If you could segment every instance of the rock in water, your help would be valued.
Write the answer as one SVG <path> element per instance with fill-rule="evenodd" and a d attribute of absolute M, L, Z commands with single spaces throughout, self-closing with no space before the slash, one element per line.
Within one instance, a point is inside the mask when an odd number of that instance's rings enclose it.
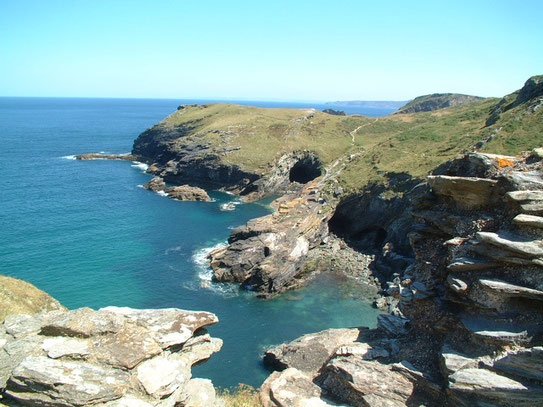
<path fill-rule="evenodd" d="M 211 337 L 200 328 L 219 322 L 215 314 L 174 309 L 140 310 L 128 308 L 109 307 L 96 311 L 86 308 L 69 311 L 53 311 L 32 316 L 24 315 L 13 315 L 8 317 L 0 329 L 0 388 L 5 389 L 2 396 L 7 401 L 33 406 L 172 406 L 180 404 L 187 406 L 222 406 L 221 400 L 215 398 L 215 390 L 208 380 L 190 378 L 192 365 L 208 358 L 222 347 L 222 340 Z"/>
<path fill-rule="evenodd" d="M 211 199 L 207 193 L 204 189 L 198 187 L 194 187 L 187 185 L 183 185 L 179 186 L 170 187 L 165 189 L 166 194 L 173 199 L 184 201 L 211 201 Z"/>

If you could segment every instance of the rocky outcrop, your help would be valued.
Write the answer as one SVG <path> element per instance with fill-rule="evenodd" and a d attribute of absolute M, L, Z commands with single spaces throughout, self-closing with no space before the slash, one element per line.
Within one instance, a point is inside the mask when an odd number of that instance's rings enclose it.
<path fill-rule="evenodd" d="M 79 160 L 97 160 L 101 159 L 110 160 L 115 160 L 136 161 L 140 161 L 142 157 L 132 154 L 113 154 L 91 153 L 85 153 L 87 154 L 76 155 L 75 158 Z"/>
<path fill-rule="evenodd" d="M 168 196 L 173 199 L 183 201 L 211 201 L 211 199 L 204 189 L 187 185 L 168 187 L 162 178 L 158 177 L 153 177 L 147 184 L 143 185 L 144 188 L 155 192 L 162 191 Z"/>
<path fill-rule="evenodd" d="M 481 97 L 460 94 L 448 93 L 437 93 L 435 94 L 420 96 L 407 103 L 406 105 L 396 111 L 395 114 L 401 114 L 421 112 L 432 111 L 479 101 L 485 99 Z"/>
<path fill-rule="evenodd" d="M 493 110 L 486 122 L 486 126 L 491 126 L 500 120 L 502 114 L 520 105 L 527 104 L 533 113 L 543 104 L 543 75 L 534 76 L 527 80 L 522 88 L 519 90 L 502 98 Z"/>
<path fill-rule="evenodd" d="M 48 294 L 40 290 L 30 283 L 14 278 L 0 275 L 0 322 L 4 320 L 8 314 L 34 314 L 42 311 L 63 310 L 65 309 L 59 302 Z"/>
<path fill-rule="evenodd" d="M 314 182 L 306 185 L 299 195 L 287 195 L 273 202 L 278 210 L 270 215 L 250 221 L 232 232 L 228 240 L 229 245 L 210 253 L 211 265 L 215 280 L 225 282 L 238 282 L 251 289 L 259 292 L 262 297 L 275 294 L 298 285 L 302 274 L 305 260 L 310 249 L 320 244 L 327 233 L 326 220 L 330 215 L 330 211 L 324 212 L 325 202 L 320 195 L 319 186 Z"/>
<path fill-rule="evenodd" d="M 213 406 L 222 404 L 215 396 L 215 390 L 208 380 L 191 378 L 191 366 L 208 358 L 222 347 L 222 341 L 209 336 L 203 327 L 219 322 L 214 314 L 173 309 L 139 310 L 128 308 L 108 307 L 97 311 L 85 308 L 69 311 L 54 311 L 42 313 L 33 316 L 21 314 L 8 316 L 0 329 L 0 388 L 2 392 L 2 403 L 9 405 L 18 403 L 33 406 L 172 406 L 176 405 L 193 406 Z"/>
<path fill-rule="evenodd" d="M 543 307 L 543 261 L 543 232 L 540 225 L 543 214 L 540 204 L 543 188 L 543 161 L 536 152 L 510 157 L 472 153 L 439 168 L 429 180 L 430 189 L 426 195 L 420 195 L 411 203 L 415 222 L 408 236 L 417 261 L 388 282 L 387 292 L 399 302 L 392 315 L 380 315 L 377 330 L 362 330 L 354 341 L 341 345 L 342 334 L 332 332 L 307 335 L 289 344 L 270 349 L 264 359 L 273 367 L 290 371 L 285 378 L 279 372 L 271 376 L 262 388 L 262 398 L 271 406 L 283 405 L 276 395 L 295 393 L 293 383 L 303 389 L 298 393 L 303 401 L 315 397 L 356 406 L 404 405 L 449 406 L 543 406 Z"/>

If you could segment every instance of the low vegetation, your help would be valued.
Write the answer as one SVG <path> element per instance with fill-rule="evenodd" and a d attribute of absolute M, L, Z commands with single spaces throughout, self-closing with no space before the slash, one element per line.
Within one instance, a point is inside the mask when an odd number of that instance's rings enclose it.
<path fill-rule="evenodd" d="M 217 104 L 188 106 L 180 109 L 165 119 L 159 126 L 188 129 L 185 136 L 193 142 L 210 145 L 210 151 L 219 152 L 222 160 L 255 172 L 265 172 L 278 156 L 293 150 L 311 150 L 317 153 L 324 166 L 340 159 L 346 164 L 338 179 L 345 191 L 352 192 L 363 189 L 372 181 L 386 185 L 393 174 L 406 174 L 413 178 L 421 178 L 438 165 L 464 152 L 476 149 L 483 152 L 505 154 L 514 154 L 543 145 L 543 107 L 536 97 L 518 104 L 497 116 L 491 125 L 486 124 L 499 102 L 498 98 L 477 99 L 466 104 L 427 112 L 399 114 L 376 118 L 357 115 L 345 116 L 332 115 L 311 109 L 269 109 L 231 104 Z M 508 100 L 515 101 L 519 91 L 508 96 Z"/>
<path fill-rule="evenodd" d="M 261 407 L 262 405 L 259 398 L 258 391 L 252 387 L 244 384 L 240 384 L 239 386 L 233 389 L 223 389 L 219 390 L 219 397 L 225 401 L 226 407 Z"/>

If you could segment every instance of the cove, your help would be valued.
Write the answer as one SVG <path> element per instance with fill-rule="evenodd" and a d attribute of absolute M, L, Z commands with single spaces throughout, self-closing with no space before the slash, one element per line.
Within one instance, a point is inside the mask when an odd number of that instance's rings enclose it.
<path fill-rule="evenodd" d="M 110 153 L 128 153 L 138 134 L 174 110 L 180 101 L 162 100 L 123 100 L 0 98 L 0 135 L 3 147 L 0 153 L 0 169 L 4 182 L 0 207 L 3 236 L 0 248 L 0 273 L 29 281 L 50 294 L 69 308 L 88 306 L 94 309 L 110 305 L 144 308 L 173 307 L 214 312 L 221 321 L 210 329 L 212 336 L 224 339 L 223 349 L 208 361 L 194 369 L 194 376 L 209 378 L 220 388 L 245 383 L 258 387 L 268 374 L 260 361 L 263 348 L 294 339 L 303 334 L 334 327 L 375 326 L 376 311 L 361 297 L 352 281 L 333 274 L 320 274 L 303 289 L 287 293 L 270 300 L 261 300 L 233 285 L 209 283 L 210 276 L 204 260 L 209 249 L 225 242 L 231 230 L 251 219 L 271 212 L 266 202 L 246 204 L 231 195 L 215 191 L 210 192 L 213 202 L 177 202 L 139 187 L 151 178 L 140 164 L 116 161 L 74 161 L 72 154 L 103 151 Z M 235 203 L 233 212 L 221 210 L 229 202 Z"/>

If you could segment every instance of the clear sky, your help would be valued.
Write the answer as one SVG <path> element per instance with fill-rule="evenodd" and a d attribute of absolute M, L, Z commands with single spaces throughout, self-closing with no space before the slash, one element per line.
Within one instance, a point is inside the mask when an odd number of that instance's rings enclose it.
<path fill-rule="evenodd" d="M 461 0 L 444 1 L 434 0 L 315 1 L 163 0 L 0 0 L 0 96 L 65 96 L 191 98 L 285 100 L 404 100 L 433 92 L 454 92 L 488 96 L 502 96 L 521 87 L 530 76 L 543 73 L 543 1 Z"/>

